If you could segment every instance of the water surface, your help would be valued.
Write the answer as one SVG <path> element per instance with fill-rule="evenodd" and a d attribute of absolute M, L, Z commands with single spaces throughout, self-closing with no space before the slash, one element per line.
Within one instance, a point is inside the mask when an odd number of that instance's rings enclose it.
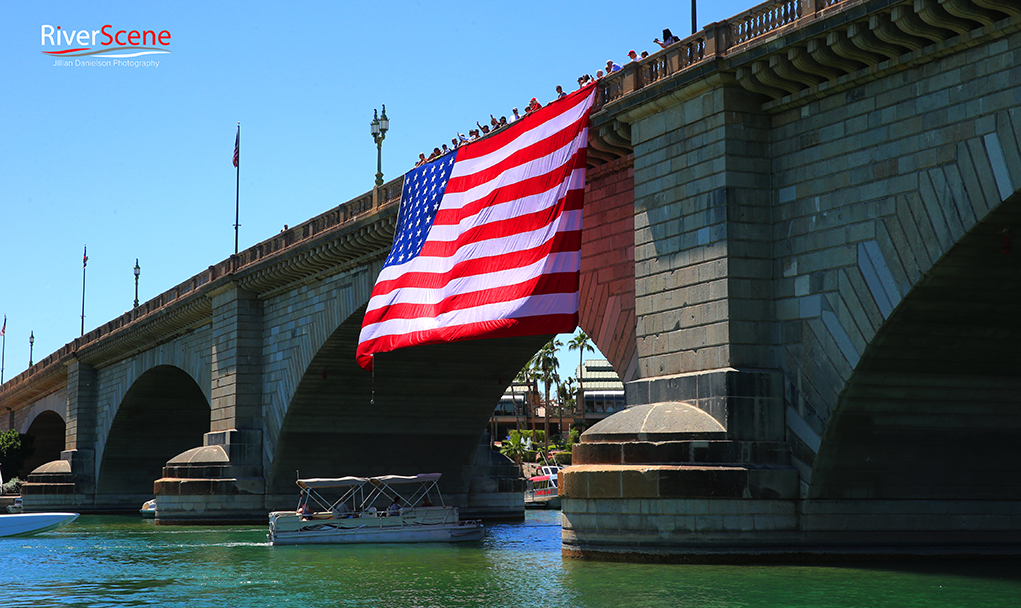
<path fill-rule="evenodd" d="M 525 523 L 492 525 L 482 543 L 466 545 L 269 546 L 264 527 L 167 527 L 134 517 L 84 515 L 66 528 L 28 538 L 0 539 L 0 607 L 88 606 L 253 607 L 306 606 L 376 607 L 539 606 L 610 608 L 747 607 L 1021 607 L 1021 561 L 801 566 L 712 566 L 621 564 L 561 559 L 559 512 L 529 511 Z"/>

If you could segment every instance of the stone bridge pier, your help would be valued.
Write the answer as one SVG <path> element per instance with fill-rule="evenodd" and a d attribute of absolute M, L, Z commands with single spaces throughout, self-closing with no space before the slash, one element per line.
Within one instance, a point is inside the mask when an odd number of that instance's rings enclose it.
<path fill-rule="evenodd" d="M 1015 448 L 1021 427 L 1019 357 L 1021 260 L 1013 243 L 1021 229 L 1021 12 L 1015 3 L 981 0 L 846 1 L 767 2 L 603 79 L 603 110 L 593 118 L 594 148 L 605 151 L 606 167 L 633 165 L 615 181 L 624 187 L 608 198 L 633 205 L 634 366 L 624 357 L 613 362 L 625 377 L 628 409 L 591 428 L 574 449 L 574 465 L 563 473 L 563 551 L 566 556 L 619 560 L 726 561 L 864 555 L 1015 553 L 1021 550 L 1021 462 Z"/>
<path fill-rule="evenodd" d="M 229 283 L 209 293 L 212 308 L 211 393 L 210 431 L 203 434 L 202 445 L 180 453 L 167 462 L 162 476 L 153 483 L 162 522 L 180 522 L 251 518 L 259 521 L 265 517 L 265 477 L 263 473 L 263 409 L 262 405 L 263 367 L 263 304 L 256 293 L 244 289 L 235 283 Z"/>

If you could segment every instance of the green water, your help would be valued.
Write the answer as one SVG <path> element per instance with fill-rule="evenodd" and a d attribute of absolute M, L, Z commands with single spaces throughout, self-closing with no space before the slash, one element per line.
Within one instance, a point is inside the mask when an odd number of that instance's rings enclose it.
<path fill-rule="evenodd" d="M 135 517 L 83 516 L 64 529 L 32 537 L 0 540 L 0 607 L 80 606 L 85 607 L 155 606 L 222 607 L 305 606 L 377 607 L 522 606 L 641 608 L 778 606 L 789 607 L 1021 607 L 1021 561 L 949 563 L 941 562 L 855 566 L 685 566 L 633 565 L 570 561 L 560 558 L 559 512 L 529 512 L 526 523 L 491 526 L 484 541 L 475 545 L 409 545 L 273 547 L 266 543 L 265 528 L 193 528 L 159 527 Z"/>

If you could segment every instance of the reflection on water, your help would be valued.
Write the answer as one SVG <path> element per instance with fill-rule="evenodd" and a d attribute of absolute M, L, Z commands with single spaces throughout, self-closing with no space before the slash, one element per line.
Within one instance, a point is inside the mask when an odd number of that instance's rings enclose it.
<path fill-rule="evenodd" d="M 723 607 L 760 606 L 809 607 L 1019 606 L 1021 595 L 1021 562 L 924 563 L 834 566 L 702 566 L 599 563 L 561 560 L 559 512 L 529 510 L 526 523 L 493 525 L 481 543 L 470 545 L 269 546 L 265 528 L 215 528 L 157 527 L 141 518 L 85 515 L 64 529 L 29 538 L 0 539 L 0 570 L 6 578 L 0 588 L 0 607 L 95 606 L 350 606 L 354 607 L 551 606 L 596 608 Z"/>

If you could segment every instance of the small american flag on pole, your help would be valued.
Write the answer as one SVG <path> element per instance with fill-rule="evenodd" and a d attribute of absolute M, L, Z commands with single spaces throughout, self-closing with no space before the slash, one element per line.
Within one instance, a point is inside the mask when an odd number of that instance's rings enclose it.
<path fill-rule="evenodd" d="M 236 136 L 235 145 L 233 155 L 233 167 L 239 167 L 239 144 L 240 128 L 238 125 L 238 130 Z"/>
<path fill-rule="evenodd" d="M 590 85 L 531 114 L 481 140 L 463 146 L 433 162 L 414 169 L 405 176 L 394 245 L 377 280 L 365 314 L 356 355 L 359 366 L 371 370 L 373 354 L 410 346 L 475 339 L 573 332 L 578 317 L 578 279 L 589 116 L 597 89 Z"/>

